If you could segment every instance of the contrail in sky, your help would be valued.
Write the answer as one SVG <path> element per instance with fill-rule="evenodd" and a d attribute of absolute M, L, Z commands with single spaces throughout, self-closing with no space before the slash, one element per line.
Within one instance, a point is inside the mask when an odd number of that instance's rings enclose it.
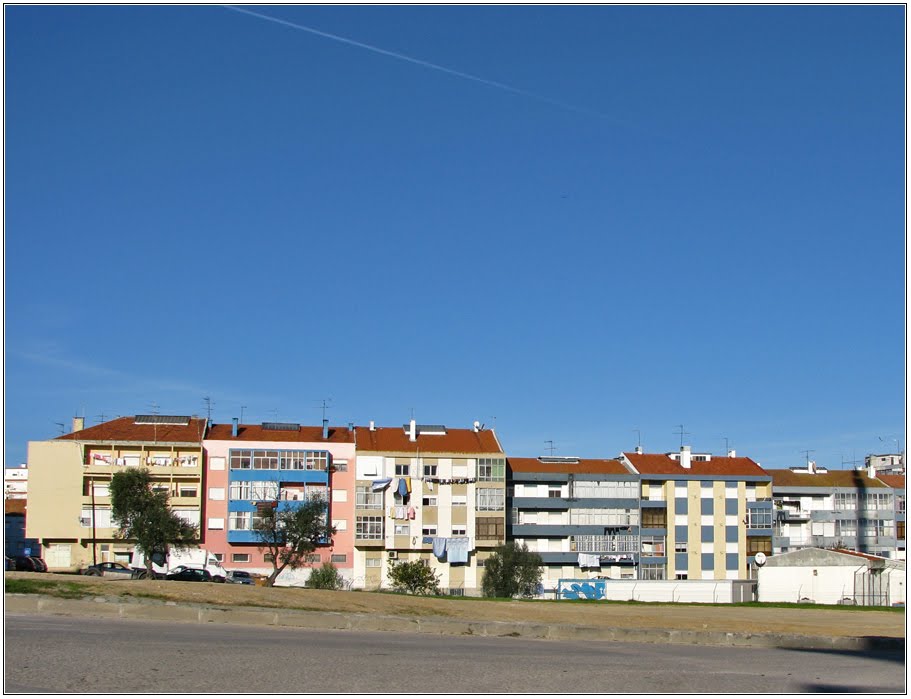
<path fill-rule="evenodd" d="M 597 111 L 582 108 L 502 83 L 452 69 L 436 64 L 329 33 L 291 22 L 255 12 L 235 6 L 223 5 L 224 8 L 266 20 L 376 53 L 412 63 L 420 66 L 479 83 L 515 94 L 529 98 L 578 113 L 608 119 L 613 119 Z"/>

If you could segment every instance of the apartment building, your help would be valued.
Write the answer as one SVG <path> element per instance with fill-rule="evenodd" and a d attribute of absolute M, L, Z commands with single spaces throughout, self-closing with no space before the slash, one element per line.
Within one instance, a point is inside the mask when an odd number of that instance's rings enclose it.
<path fill-rule="evenodd" d="M 4 470 L 4 499 L 26 499 L 28 494 L 28 469 L 26 463 L 16 467 L 6 467 Z"/>
<path fill-rule="evenodd" d="M 630 467 L 616 459 L 590 459 L 542 456 L 535 458 L 508 457 L 507 462 L 508 489 L 507 504 L 510 514 L 506 537 L 538 553 L 544 564 L 542 583 L 546 590 L 555 589 L 561 578 L 607 577 L 614 579 L 635 579 L 640 560 L 649 563 L 664 559 L 664 535 L 649 535 L 640 539 L 639 477 Z"/>
<path fill-rule="evenodd" d="M 871 454 L 865 457 L 865 469 L 873 468 L 877 475 L 904 475 L 904 453 L 891 453 L 889 454 Z"/>
<path fill-rule="evenodd" d="M 906 561 L 905 507 L 905 475 L 893 475 L 883 474 L 878 476 L 878 479 L 882 481 L 892 488 L 895 517 L 896 545 L 896 549 L 893 558 Z"/>
<path fill-rule="evenodd" d="M 807 466 L 770 470 L 775 508 L 773 547 L 776 554 L 810 547 L 848 549 L 888 558 L 897 558 L 898 544 L 896 525 L 896 499 L 894 489 L 883 480 L 889 476 L 874 477 L 873 469 L 841 470 L 829 470 L 810 461 Z M 904 505 L 903 491 L 900 505 Z M 903 518 L 901 535 L 904 535 Z"/>
<path fill-rule="evenodd" d="M 129 563 L 132 543 L 117 539 L 111 517 L 110 484 L 113 474 L 130 467 L 147 467 L 154 480 L 154 488 L 168 492 L 172 509 L 190 523 L 200 526 L 202 506 L 203 455 L 202 444 L 206 429 L 206 419 L 186 416 L 138 415 L 119 418 L 86 428 L 82 418 L 74 419 L 72 433 L 48 441 L 33 441 L 28 443 L 29 501 L 26 536 L 40 540 L 49 570 L 73 570 L 95 562 L 118 561 Z"/>
<path fill-rule="evenodd" d="M 771 477 L 756 462 L 730 451 L 726 457 L 694 452 L 685 445 L 680 452 L 662 454 L 622 453 L 618 459 L 641 478 L 641 490 L 639 532 L 643 540 L 651 540 L 653 548 L 650 556 L 640 558 L 638 579 L 653 580 L 728 580 L 748 579 L 756 552 L 772 553 L 772 500 Z M 664 556 L 658 553 L 663 538 Z"/>
<path fill-rule="evenodd" d="M 204 527 L 206 548 L 228 568 L 269 575 L 274 568 L 254 530 L 258 517 L 257 504 L 277 501 L 280 510 L 315 497 L 323 498 L 328 504 L 327 516 L 337 532 L 307 558 L 307 566 L 297 570 L 286 569 L 276 581 L 276 585 L 303 585 L 314 567 L 330 561 L 348 581 L 353 578 L 354 481 L 355 449 L 353 429 L 329 426 L 326 420 L 322 427 L 305 426 L 295 423 L 267 423 L 241 426 L 236 418 L 231 424 L 212 425 L 203 444 L 207 460 Z"/>
<path fill-rule="evenodd" d="M 476 421 L 471 429 L 450 428 L 443 425 L 419 425 L 413 420 L 400 428 L 370 426 L 356 428 L 357 457 L 355 491 L 354 587 L 371 589 L 389 586 L 388 572 L 391 562 L 407 560 L 422 560 L 438 574 L 441 588 L 452 594 L 479 594 L 484 561 L 506 538 L 506 458 L 494 431 L 482 428 Z"/>

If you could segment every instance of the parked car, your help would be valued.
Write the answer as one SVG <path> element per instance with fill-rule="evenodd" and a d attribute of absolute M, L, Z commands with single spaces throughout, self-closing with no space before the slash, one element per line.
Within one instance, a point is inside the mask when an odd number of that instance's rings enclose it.
<path fill-rule="evenodd" d="M 34 563 L 36 568 L 36 572 L 48 572 L 48 568 L 46 562 L 41 558 L 32 556 L 28 558 L 30 558 Z"/>
<path fill-rule="evenodd" d="M 21 555 L 13 557 L 15 565 L 15 570 L 19 571 L 34 572 L 40 572 L 35 563 L 30 557 Z"/>
<path fill-rule="evenodd" d="M 212 576 L 207 570 L 200 568 L 194 568 L 182 566 L 178 566 L 166 575 L 167 580 L 187 581 L 196 582 L 213 582 Z"/>
<path fill-rule="evenodd" d="M 16 570 L 15 561 L 11 558 L 9 556 L 5 556 L 5 570 L 7 571 Z"/>
<path fill-rule="evenodd" d="M 105 562 L 89 566 L 83 571 L 83 575 L 105 577 L 113 579 L 129 579 L 133 577 L 133 570 L 123 564 L 116 562 Z"/>
<path fill-rule="evenodd" d="M 255 585 L 255 578 L 247 571 L 228 571 L 226 582 L 236 584 Z"/>

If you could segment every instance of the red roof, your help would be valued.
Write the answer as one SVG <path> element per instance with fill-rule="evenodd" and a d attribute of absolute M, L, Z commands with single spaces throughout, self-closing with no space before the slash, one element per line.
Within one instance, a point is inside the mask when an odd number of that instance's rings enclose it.
<path fill-rule="evenodd" d="M 796 473 L 788 469 L 771 469 L 767 472 L 772 476 L 773 487 L 815 487 L 870 488 L 884 488 L 883 478 L 878 479 L 870 479 L 865 470 L 828 470 L 824 473 Z"/>
<path fill-rule="evenodd" d="M 507 463 L 511 471 L 522 473 L 611 474 L 631 474 L 630 470 L 622 463 L 615 459 L 580 459 L 575 462 L 562 462 L 558 463 L 542 462 L 538 458 L 518 457 L 507 457 Z"/>
<path fill-rule="evenodd" d="M 624 455 L 639 473 L 645 475 L 658 474 L 671 476 L 675 475 L 708 476 L 744 476 L 767 477 L 770 475 L 751 459 L 744 457 L 711 456 L 709 461 L 691 461 L 691 468 L 685 469 L 675 460 L 666 454 L 650 454 L 624 453 Z"/>
<path fill-rule="evenodd" d="M 893 488 L 898 489 L 905 489 L 905 475 L 890 475 L 884 474 L 882 475 L 878 475 L 877 478 Z"/>
<path fill-rule="evenodd" d="M 206 431 L 206 419 L 192 417 L 187 419 L 187 424 L 136 424 L 133 415 L 116 419 L 56 438 L 60 440 L 71 440 L 85 442 L 148 442 L 171 443 L 175 442 L 192 443 L 201 443 Z"/>
<path fill-rule="evenodd" d="M 314 426 L 300 426 L 295 430 L 278 430 L 264 429 L 261 424 L 251 425 L 238 425 L 238 436 L 232 438 L 232 424 L 218 424 L 210 426 L 206 440 L 280 442 L 317 442 L 350 443 L 354 441 L 354 434 L 346 427 L 328 427 L 328 439 L 322 439 L 322 427 Z"/>
<path fill-rule="evenodd" d="M 356 443 L 358 451 L 388 453 L 396 452 L 430 454 L 503 454 L 502 449 L 493 430 L 452 429 L 446 428 L 446 434 L 418 434 L 415 442 L 410 442 L 408 433 L 404 429 L 396 427 L 390 428 L 377 427 L 372 431 L 365 427 L 356 427 Z"/>
<path fill-rule="evenodd" d="M 871 555 L 866 553 L 860 552 L 853 550 L 835 548 L 829 550 L 839 553 L 859 557 L 870 560 L 876 561 L 885 559 L 884 557 Z"/>
<path fill-rule="evenodd" d="M 25 515 L 27 508 L 27 499 L 23 498 L 10 498 L 5 500 L 5 514 L 17 514 Z"/>

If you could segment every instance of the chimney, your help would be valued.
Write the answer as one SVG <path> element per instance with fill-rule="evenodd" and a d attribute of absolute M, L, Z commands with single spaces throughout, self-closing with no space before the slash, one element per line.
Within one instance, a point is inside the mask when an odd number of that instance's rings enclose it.
<path fill-rule="evenodd" d="M 475 420 L 473 424 L 473 431 L 477 433 L 480 429 L 480 422 L 476 420 Z"/>
<path fill-rule="evenodd" d="M 416 421 L 412 418 L 409 425 L 409 442 L 416 442 Z"/>
<path fill-rule="evenodd" d="M 74 417 L 72 423 L 72 431 L 76 432 L 80 431 L 84 429 L 85 419 L 84 417 Z"/>
<path fill-rule="evenodd" d="M 237 418 L 232 418 L 232 425 L 231 436 L 233 437 L 237 437 L 238 435 L 238 427 L 239 419 Z"/>
<path fill-rule="evenodd" d="M 871 464 L 868 468 L 868 476 L 871 480 L 876 478 L 876 471 L 875 466 Z"/>
<path fill-rule="evenodd" d="M 328 427 L 328 419 L 323 418 L 322 424 L 323 422 L 322 431 L 322 439 L 328 439 L 329 428 Z"/>
<path fill-rule="evenodd" d="M 354 430 L 354 424 L 353 422 L 349 422 L 348 425 L 348 430 L 353 432 Z"/>
<path fill-rule="evenodd" d="M 637 445 L 635 452 L 637 454 L 643 454 L 643 449 L 641 445 Z"/>
<path fill-rule="evenodd" d="M 369 431 L 373 432 L 376 431 L 375 423 L 376 422 L 372 420 L 370 421 L 369 422 Z"/>
<path fill-rule="evenodd" d="M 727 456 L 730 458 L 735 458 L 736 456 L 736 452 L 734 449 L 730 449 L 728 452 Z"/>
<path fill-rule="evenodd" d="M 807 465 L 807 469 L 809 474 L 815 474 L 816 472 L 816 465 L 815 461 L 809 460 L 808 459 Z"/>
<path fill-rule="evenodd" d="M 682 446 L 680 456 L 680 464 L 682 468 L 687 469 L 691 469 L 691 450 L 690 446 Z"/>

